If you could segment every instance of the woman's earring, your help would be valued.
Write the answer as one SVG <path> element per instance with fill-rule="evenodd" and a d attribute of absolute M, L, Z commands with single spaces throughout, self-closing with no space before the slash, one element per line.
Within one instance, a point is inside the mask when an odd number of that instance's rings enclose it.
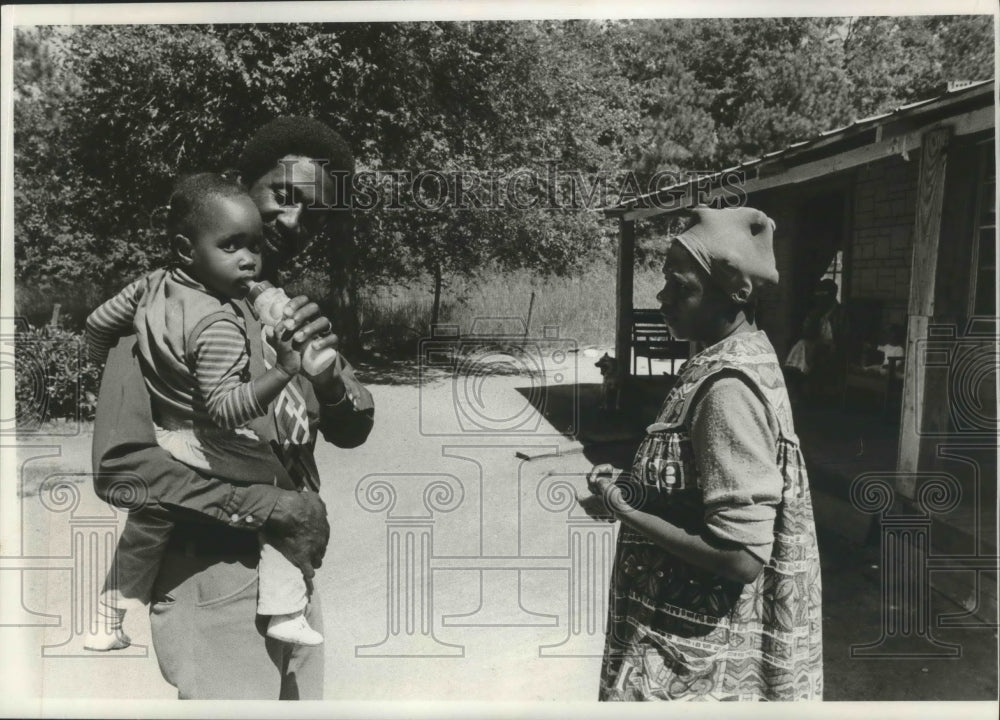
<path fill-rule="evenodd" d="M 748 302 L 751 291 L 745 286 L 743 286 L 733 293 L 731 297 L 735 303 L 740 304 L 745 304 Z"/>

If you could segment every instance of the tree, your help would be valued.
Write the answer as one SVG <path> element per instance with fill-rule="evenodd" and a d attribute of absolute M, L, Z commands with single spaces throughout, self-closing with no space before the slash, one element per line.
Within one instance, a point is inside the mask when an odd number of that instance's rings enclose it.
<path fill-rule="evenodd" d="M 828 18 L 754 18 L 720 22 L 696 21 L 681 42 L 682 51 L 691 58 L 691 70 L 708 88 L 713 97 L 708 109 L 717 122 L 718 142 L 710 158 L 715 167 L 722 168 L 763 154 L 845 122 L 850 118 L 849 85 L 842 67 L 842 47 L 830 37 L 839 20 Z"/>
<path fill-rule="evenodd" d="M 349 138 L 361 169 L 454 172 L 474 169 L 510 174 L 543 158 L 569 167 L 617 165 L 616 148 L 605 140 L 618 118 L 600 111 L 600 100 L 616 78 L 605 72 L 599 83 L 589 79 L 600 60 L 579 47 L 580 38 L 599 48 L 601 28 L 587 23 L 414 23 L 410 24 L 235 26 L 85 26 L 68 35 L 65 72 L 78 80 L 79 93 L 51 100 L 63 122 L 43 128 L 20 122 L 17 165 L 61 188 L 59 201 L 48 199 L 40 211 L 28 210 L 19 229 L 19 277 L 66 285 L 83 275 L 96 281 L 98 293 L 107 294 L 138 273 L 165 261 L 165 248 L 157 221 L 174 176 L 185 171 L 229 166 L 251 131 L 279 113 L 322 117 Z M 528 264 L 544 272 L 567 271 L 576 266 L 581 246 L 605 236 L 595 217 L 585 221 L 507 206 L 504 212 L 456 208 L 403 212 L 382 206 L 356 216 L 356 241 L 319 244 L 300 260 L 304 265 L 329 264 L 332 303 L 348 310 L 356 299 L 358 282 L 410 281 L 426 273 L 435 278 L 438 295 L 445 271 L 468 275 L 494 260 L 511 267 Z"/>
<path fill-rule="evenodd" d="M 844 37 L 845 68 L 851 83 L 852 106 L 856 117 L 864 117 L 891 110 L 898 106 L 937 95 L 945 90 L 949 80 L 983 80 L 993 77 L 993 16 L 932 16 L 928 17 L 875 17 L 853 18 L 846 22 Z"/>
<path fill-rule="evenodd" d="M 427 281 L 438 305 L 449 275 L 471 276 L 485 268 L 531 267 L 540 273 L 567 273 L 608 250 L 614 230 L 588 207 L 568 207 L 564 189 L 549 186 L 547 171 L 614 176 L 633 171 L 642 191 L 656 172 L 718 170 L 864 116 L 936 94 L 947 80 L 972 80 L 992 75 L 992 17 L 964 17 L 502 22 L 135 26 L 17 29 L 15 53 L 15 255 L 18 286 L 65 299 L 84 312 L 139 273 L 165 261 L 161 210 L 177 173 L 230 166 L 252 131 L 279 114 L 299 114 L 322 118 L 347 138 L 363 171 L 405 171 L 425 181 L 398 209 L 384 204 L 355 213 L 353 233 L 334 233 L 298 258 L 298 274 L 324 267 L 328 307 L 342 318 L 347 337 L 357 334 L 356 309 L 360 286 Z M 441 172 L 453 194 L 456 175 L 467 170 L 502 184 L 529 172 L 539 180 L 522 186 L 522 199 L 539 205 L 527 208 L 502 193 L 495 210 L 435 200 Z M 595 194 L 590 207 L 615 202 L 613 182 L 608 195 Z M 545 209 L 555 192 L 564 209 Z"/>
<path fill-rule="evenodd" d="M 657 172 L 699 170 L 714 155 L 718 139 L 716 121 L 711 112 L 711 103 L 717 92 L 708 86 L 691 65 L 684 48 L 691 25 L 683 21 L 633 21 L 616 25 L 612 33 L 618 69 L 635 101 L 629 109 L 627 132 L 627 156 L 631 167 L 645 180 Z"/>

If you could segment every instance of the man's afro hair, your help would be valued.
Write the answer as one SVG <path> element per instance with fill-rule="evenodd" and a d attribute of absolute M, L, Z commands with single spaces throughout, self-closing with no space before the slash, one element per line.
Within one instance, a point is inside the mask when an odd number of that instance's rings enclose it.
<path fill-rule="evenodd" d="M 250 138 L 236 164 L 236 168 L 245 183 L 251 184 L 273 168 L 284 156 L 295 155 L 327 161 L 327 172 L 354 172 L 355 166 L 354 157 L 343 137 L 323 123 L 311 118 L 291 116 L 277 118 L 263 126 Z"/>

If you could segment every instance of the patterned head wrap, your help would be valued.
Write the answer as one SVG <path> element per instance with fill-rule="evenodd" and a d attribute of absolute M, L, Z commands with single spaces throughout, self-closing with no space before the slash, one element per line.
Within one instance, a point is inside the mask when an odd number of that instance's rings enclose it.
<path fill-rule="evenodd" d="M 694 224 L 673 239 L 684 246 L 715 282 L 738 301 L 746 302 L 758 287 L 769 284 L 777 284 L 779 278 L 773 248 L 774 221 L 761 211 L 751 208 L 716 209 L 699 207 L 692 210 Z"/>

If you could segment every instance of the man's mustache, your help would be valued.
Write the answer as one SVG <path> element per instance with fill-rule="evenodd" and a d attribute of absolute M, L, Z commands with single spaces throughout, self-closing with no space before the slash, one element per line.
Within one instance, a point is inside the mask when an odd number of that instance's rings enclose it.
<path fill-rule="evenodd" d="M 283 261 L 300 254 L 309 248 L 323 233 L 312 235 L 303 232 L 289 233 L 281 233 L 274 224 L 265 224 L 263 228 L 262 238 L 264 246 L 267 252 Z"/>
<path fill-rule="evenodd" d="M 288 254 L 294 254 L 294 250 L 293 243 L 285 239 L 275 226 L 270 224 L 263 226 L 263 241 L 266 248 L 273 254 L 281 256 Z"/>

